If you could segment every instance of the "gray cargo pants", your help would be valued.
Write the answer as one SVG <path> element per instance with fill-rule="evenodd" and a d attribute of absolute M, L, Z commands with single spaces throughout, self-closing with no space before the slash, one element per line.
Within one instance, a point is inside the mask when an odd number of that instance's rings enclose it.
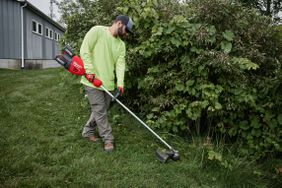
<path fill-rule="evenodd" d="M 83 129 L 82 136 L 86 138 L 94 134 L 94 131 L 97 125 L 98 131 L 100 136 L 103 140 L 105 144 L 110 142 L 113 143 L 114 139 L 113 135 L 112 134 L 112 130 L 111 126 L 108 121 L 107 112 L 107 110 L 109 106 L 111 101 L 111 97 L 106 93 L 103 91 L 93 88 L 86 86 L 85 87 L 87 96 L 89 100 L 89 102 L 91 106 L 91 114 L 89 119 L 85 125 Z"/>

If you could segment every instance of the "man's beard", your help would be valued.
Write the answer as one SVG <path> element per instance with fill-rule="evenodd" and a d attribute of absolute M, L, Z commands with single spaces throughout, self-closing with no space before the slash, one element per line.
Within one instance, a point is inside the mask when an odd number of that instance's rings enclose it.
<path fill-rule="evenodd" d="M 126 35 L 123 31 L 123 27 L 119 27 L 117 31 L 117 36 L 121 38 L 125 38 Z"/>

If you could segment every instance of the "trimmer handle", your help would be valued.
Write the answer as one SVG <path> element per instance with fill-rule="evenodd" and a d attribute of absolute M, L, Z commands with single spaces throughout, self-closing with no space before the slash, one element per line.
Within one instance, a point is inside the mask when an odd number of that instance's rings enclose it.
<path fill-rule="evenodd" d="M 56 61 L 63 66 L 64 66 L 65 69 L 69 70 L 72 62 L 72 60 L 75 54 L 74 54 L 73 50 L 70 46 L 66 45 L 63 50 L 63 53 L 61 55 L 57 55 L 55 58 Z"/>
<path fill-rule="evenodd" d="M 116 100 L 121 94 L 121 92 L 118 88 L 115 92 L 114 97 L 113 96 L 111 102 L 112 100 L 112 102 Z"/>
<path fill-rule="evenodd" d="M 60 54 L 59 56 L 58 54 L 55 58 L 56 61 L 66 69 L 69 70 L 70 65 L 72 61 L 68 56 Z"/>
<path fill-rule="evenodd" d="M 59 55 L 56 56 L 55 59 L 58 63 L 62 65 L 67 70 L 71 73 L 76 75 L 80 75 L 81 76 L 86 74 L 83 62 L 81 58 L 75 55 L 70 47 L 66 46 L 64 49 L 63 54 Z"/>
<path fill-rule="evenodd" d="M 73 51 L 73 50 L 70 46 L 66 45 L 64 48 L 63 54 L 69 56 L 67 57 L 72 58 L 75 54 Z"/>

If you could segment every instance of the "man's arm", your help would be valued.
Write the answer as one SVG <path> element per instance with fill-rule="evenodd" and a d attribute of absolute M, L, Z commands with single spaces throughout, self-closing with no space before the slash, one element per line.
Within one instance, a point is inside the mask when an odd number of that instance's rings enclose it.
<path fill-rule="evenodd" d="M 87 74 L 94 74 L 94 69 L 92 60 L 93 50 L 95 46 L 96 42 L 98 38 L 98 34 L 97 27 L 93 27 L 93 28 L 89 30 L 85 36 L 80 49 L 80 53 L 82 60 L 83 60 L 86 73 Z"/>
<path fill-rule="evenodd" d="M 116 65 L 116 69 L 117 85 L 118 87 L 122 87 L 123 89 L 124 85 L 124 81 L 125 65 L 125 52 L 126 54 L 125 44 L 123 44 L 121 48 L 120 54 L 117 61 Z"/>

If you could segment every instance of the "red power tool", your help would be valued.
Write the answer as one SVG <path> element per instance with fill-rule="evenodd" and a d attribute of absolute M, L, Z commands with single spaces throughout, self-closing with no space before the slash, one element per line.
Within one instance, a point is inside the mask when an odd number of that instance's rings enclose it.
<path fill-rule="evenodd" d="M 82 59 L 74 54 L 72 49 L 68 46 L 67 45 L 64 49 L 63 54 L 59 55 L 56 56 L 55 59 L 61 65 L 72 74 L 82 76 L 84 75 L 87 79 L 87 80 L 91 82 L 94 86 L 99 87 L 102 85 L 102 81 L 96 78 L 94 74 L 86 74 L 86 73 Z"/>

